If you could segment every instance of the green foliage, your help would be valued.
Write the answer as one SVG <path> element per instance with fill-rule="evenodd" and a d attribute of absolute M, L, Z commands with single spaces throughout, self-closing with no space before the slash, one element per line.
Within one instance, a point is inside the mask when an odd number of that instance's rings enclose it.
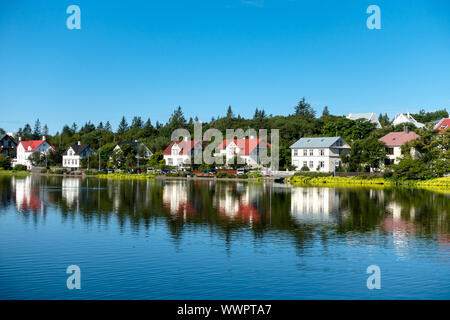
<path fill-rule="evenodd" d="M 10 169 L 11 165 L 11 161 L 10 158 L 5 156 L 6 155 L 0 154 L 0 168 L 7 170 Z"/>
<path fill-rule="evenodd" d="M 449 115 L 446 109 L 439 110 L 432 112 L 427 112 L 426 113 L 424 109 L 422 109 L 416 114 L 411 114 L 415 120 L 422 123 L 433 122 L 431 121 L 439 120 L 443 118 L 448 118 Z"/>

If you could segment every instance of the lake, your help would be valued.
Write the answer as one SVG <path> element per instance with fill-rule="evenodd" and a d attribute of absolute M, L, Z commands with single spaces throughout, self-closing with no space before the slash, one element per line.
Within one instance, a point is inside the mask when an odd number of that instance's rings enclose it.
<path fill-rule="evenodd" d="M 0 299 L 450 299 L 450 193 L 405 188 L 300 188 L 281 184 L 207 181 L 203 180 L 101 180 L 93 178 L 27 176 L 21 177 L 2 175 L 0 181 Z M 81 269 L 81 289 L 68 290 L 66 268 L 75 264 Z M 366 269 L 372 265 L 379 266 L 381 289 L 368 290 Z"/>

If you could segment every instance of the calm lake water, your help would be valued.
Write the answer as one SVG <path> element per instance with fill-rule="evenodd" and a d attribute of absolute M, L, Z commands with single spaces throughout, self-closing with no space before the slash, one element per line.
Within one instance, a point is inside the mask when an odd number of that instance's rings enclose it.
<path fill-rule="evenodd" d="M 0 299 L 450 299 L 450 195 L 423 190 L 397 189 L 377 189 L 295 188 L 279 184 L 262 184 L 204 181 L 124 181 L 52 177 L 20 177 L 0 176 Z M 81 290 L 67 290 L 66 267 L 77 264 L 81 269 Z M 369 274 L 365 271 L 372 264 L 381 268 L 381 290 L 368 290 L 366 283 Z"/>

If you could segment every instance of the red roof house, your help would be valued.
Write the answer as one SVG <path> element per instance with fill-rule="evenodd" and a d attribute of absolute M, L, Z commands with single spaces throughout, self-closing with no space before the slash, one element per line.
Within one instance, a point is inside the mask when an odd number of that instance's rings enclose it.
<path fill-rule="evenodd" d="M 383 142 L 389 147 L 399 147 L 410 141 L 414 140 L 420 137 L 419 136 L 419 135 L 414 132 L 410 131 L 405 131 L 401 132 L 391 132 L 379 139 L 379 141 Z"/>
<path fill-rule="evenodd" d="M 440 133 L 446 131 L 450 128 L 450 118 L 444 118 L 435 126 L 435 130 L 438 130 Z"/>
<path fill-rule="evenodd" d="M 172 153 L 172 148 L 175 144 L 180 148 L 179 155 L 190 155 L 194 148 L 196 144 L 200 143 L 200 141 L 196 140 L 184 140 L 182 141 L 172 141 L 167 148 L 163 151 L 163 155 L 171 155 Z"/>
<path fill-rule="evenodd" d="M 242 155 L 248 155 L 252 153 L 261 143 L 263 139 L 257 138 L 252 138 L 248 139 L 224 139 L 220 145 L 219 143 L 218 149 L 221 150 L 225 149 L 232 143 L 238 147 L 239 148 L 239 152 L 238 153 Z M 267 143 L 267 147 L 271 147 L 269 143 Z"/>

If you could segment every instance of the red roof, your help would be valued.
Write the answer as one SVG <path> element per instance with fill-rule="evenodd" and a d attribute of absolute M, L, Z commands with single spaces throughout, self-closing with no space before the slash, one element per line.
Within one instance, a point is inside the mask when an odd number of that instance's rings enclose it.
<path fill-rule="evenodd" d="M 442 132 L 449 129 L 450 127 L 450 118 L 444 118 L 446 119 L 442 119 L 442 121 L 435 127 L 438 131 Z"/>
<path fill-rule="evenodd" d="M 32 152 L 37 148 L 43 143 L 47 141 L 45 140 L 31 140 L 27 141 L 20 141 L 19 144 L 22 144 L 26 152 Z M 54 150 L 54 147 L 50 145 L 50 148 L 51 146 Z M 31 150 L 27 149 L 30 147 L 31 147 Z"/>
<path fill-rule="evenodd" d="M 218 147 L 218 149 L 224 149 L 232 142 L 240 149 L 239 154 L 247 155 L 251 154 L 254 150 L 262 141 L 262 139 L 258 138 L 257 139 L 253 138 L 251 139 L 225 139 Z M 267 143 L 267 146 L 270 147 L 270 143 Z"/>
<path fill-rule="evenodd" d="M 172 141 L 169 145 L 163 152 L 164 155 L 171 155 L 172 153 L 172 145 L 177 144 L 180 149 L 179 155 L 189 155 L 196 144 L 200 143 L 200 141 L 196 140 L 190 140 L 188 141 Z"/>
<path fill-rule="evenodd" d="M 394 147 L 397 146 L 401 146 L 410 141 L 417 139 L 420 136 L 414 132 L 411 131 L 407 133 L 405 132 L 392 132 L 379 139 L 379 141 L 383 142 L 388 146 Z"/>

